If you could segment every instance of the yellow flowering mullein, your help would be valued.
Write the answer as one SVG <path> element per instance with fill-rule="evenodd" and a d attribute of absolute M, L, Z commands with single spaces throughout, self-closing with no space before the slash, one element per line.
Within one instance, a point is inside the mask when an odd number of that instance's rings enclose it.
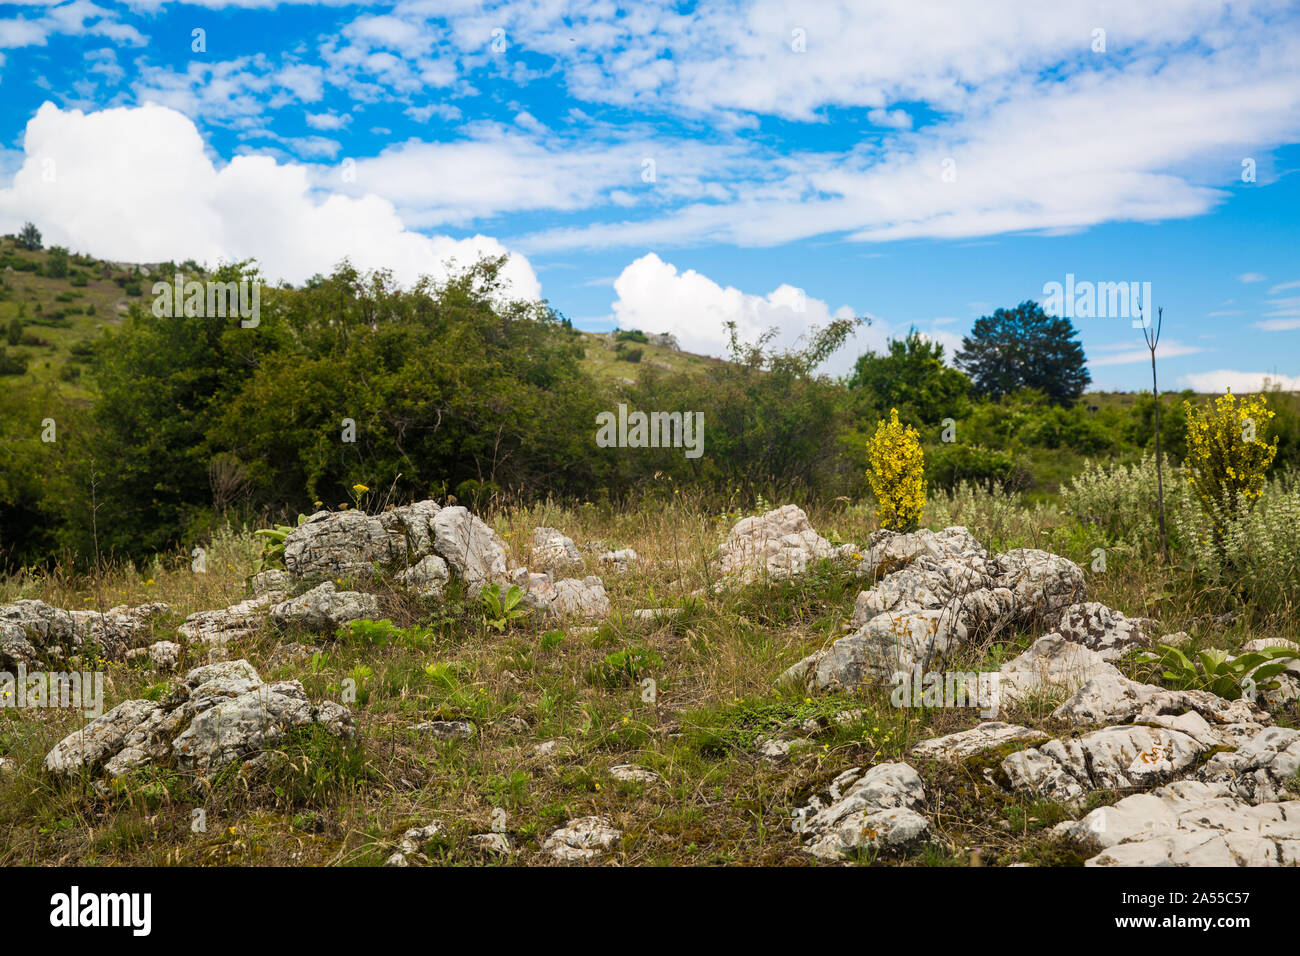
<path fill-rule="evenodd" d="M 1275 417 L 1264 396 L 1259 395 L 1239 401 L 1230 391 L 1208 407 L 1198 407 L 1184 401 L 1187 417 L 1187 455 L 1184 472 L 1194 496 L 1219 536 L 1224 532 L 1225 518 L 1236 516 L 1240 502 L 1250 508 L 1259 498 L 1265 485 L 1265 473 L 1277 453 L 1277 437 L 1270 444 L 1260 436 L 1264 424 Z"/>
<path fill-rule="evenodd" d="M 868 444 L 869 464 L 868 478 L 876 499 L 876 514 L 881 528 L 903 532 L 913 530 L 919 522 L 925 502 L 924 457 L 916 429 L 899 423 L 897 409 L 891 409 L 889 421 L 880 421 Z"/>

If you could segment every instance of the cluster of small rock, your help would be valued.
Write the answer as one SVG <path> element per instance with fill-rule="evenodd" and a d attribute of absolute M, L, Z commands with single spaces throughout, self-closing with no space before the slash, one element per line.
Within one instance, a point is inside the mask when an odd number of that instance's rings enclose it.
<path fill-rule="evenodd" d="M 881 577 L 872 588 L 859 593 L 851 623 L 854 632 L 797 663 L 783 675 L 786 680 L 803 683 L 811 692 L 853 688 L 865 683 L 882 683 L 918 667 L 929 671 L 973 635 L 1060 617 L 1060 613 L 1086 597 L 1082 569 L 1066 559 L 1042 550 L 1018 549 L 992 556 L 963 527 L 952 527 L 938 533 L 924 530 L 910 534 L 876 531 L 856 573 L 865 578 Z"/>
<path fill-rule="evenodd" d="M 29 666 L 44 662 L 63 662 L 92 653 L 98 659 L 119 660 L 152 634 L 151 620 L 169 611 L 167 604 L 153 603 L 135 607 L 117 606 L 108 611 L 66 610 L 53 607 L 39 600 L 20 600 L 10 605 L 0 606 L 0 664 L 7 667 L 22 664 Z"/>
<path fill-rule="evenodd" d="M 1089 865 L 1294 865 L 1300 862 L 1300 731 L 1276 727 L 1267 709 L 1250 700 L 1228 701 L 1206 691 L 1175 691 L 1125 678 L 1114 663 L 1133 649 L 1185 638 L 1160 635 L 1160 625 L 1087 600 L 1082 569 L 1059 555 L 1027 548 L 992 555 L 963 527 L 903 534 L 876 532 L 863 554 L 853 545 L 834 546 L 815 532 L 801 508 L 790 505 L 736 523 L 713 564 L 720 587 L 791 578 L 822 560 L 851 561 L 869 585 L 856 599 L 848 634 L 792 666 L 782 677 L 809 694 L 884 684 L 917 668 L 933 672 L 964 642 L 1006 628 L 1041 627 L 1043 636 L 997 671 L 998 706 L 1052 694 L 1054 727 L 1075 726 L 1067 735 L 993 720 L 913 747 L 916 764 L 974 762 L 990 787 L 1065 804 L 1079 817 L 1055 828 L 1061 836 L 1098 845 Z M 295 529 L 285 541 L 285 569 L 256 575 L 251 597 L 227 608 L 191 614 L 177 630 L 181 639 L 223 656 L 225 647 L 267 625 L 329 634 L 350 621 L 381 616 L 380 600 L 365 588 L 381 573 L 427 598 L 439 599 L 454 576 L 475 597 L 492 584 L 523 589 L 523 606 L 544 617 L 595 620 L 611 613 L 605 588 L 573 541 L 554 528 L 535 529 L 526 566 L 513 563 L 507 543 L 468 509 L 425 501 L 377 514 L 320 512 Z M 356 735 L 351 712 L 330 700 L 313 704 L 297 680 L 266 684 L 246 660 L 220 661 L 190 670 L 164 701 L 127 700 L 56 744 L 43 763 L 52 775 L 91 772 L 113 778 L 158 760 L 205 772 L 236 762 L 258 767 L 292 729 L 318 725 L 342 739 Z M 931 837 L 925 782 L 909 763 L 895 762 L 845 771 L 798 809 L 792 825 L 809 855 L 828 861 L 913 848 Z M 143 659 L 162 670 L 178 665 L 181 644 L 152 640 L 152 620 L 169 609 L 161 603 L 99 612 L 58 610 L 37 600 L 0 607 L 0 664 L 61 660 L 94 652 L 108 659 Z M 589 862 L 609 851 L 623 836 L 606 817 L 572 819 L 545 837 L 541 849 L 559 862 Z M 857 720 L 862 712 L 845 710 L 829 718 L 800 721 L 754 741 L 763 759 L 783 764 L 833 726 Z M 448 829 L 436 822 L 404 831 L 388 865 L 425 862 L 420 849 Z M 412 729 L 443 741 L 471 738 L 478 730 L 468 721 L 430 721 Z M 1300 660 L 1259 701 L 1271 708 L 1300 696 Z M 597 567 L 624 572 L 640 560 L 631 549 L 591 551 Z M 609 768 L 612 779 L 651 787 L 661 780 L 652 770 L 629 764 Z M 495 831 L 470 837 L 475 849 L 499 856 L 513 852 L 508 837 Z M 1087 796 L 1099 790 L 1127 792 L 1117 803 L 1082 814 Z M 635 616 L 652 621 L 670 616 L 672 609 L 645 609 Z M 552 757 L 562 743 L 550 740 L 535 751 L 538 758 Z M 285 645 L 299 659 L 315 648 Z"/>
<path fill-rule="evenodd" d="M 937 668 L 953 650 L 971 637 L 1009 626 L 1041 625 L 1048 632 L 997 671 L 1000 706 L 1044 694 L 1071 695 L 1051 713 L 1054 720 L 1098 729 L 1058 738 L 1037 729 L 993 721 L 915 746 L 914 758 L 961 764 L 995 751 L 1011 751 L 991 765 L 980 765 L 988 784 L 1081 808 L 1086 796 L 1101 789 L 1131 793 L 1122 800 L 1056 827 L 1061 835 L 1094 842 L 1103 848 L 1088 865 L 1294 865 L 1300 858 L 1300 800 L 1295 790 L 1300 768 L 1300 731 L 1274 727 L 1269 713 L 1249 700 L 1228 701 L 1206 691 L 1176 691 L 1127 679 L 1112 663 L 1134 649 L 1186 639 L 1182 634 L 1159 638 L 1159 623 L 1087 601 L 1082 570 L 1061 556 L 1026 548 L 991 556 L 963 527 L 936 532 L 876 533 L 857 571 L 875 584 L 858 595 L 849 634 L 791 667 L 782 677 L 812 692 L 888 683 L 898 674 Z M 830 861 L 868 850 L 884 852 L 911 848 L 929 837 L 922 778 L 905 762 L 848 770 L 795 814 L 793 825 L 808 853 Z M 730 574 L 767 574 L 778 578 L 805 569 L 810 558 L 831 556 L 787 508 L 748 520 L 742 540 L 727 550 Z M 757 741 L 760 756 L 779 763 L 825 727 L 804 725 Z M 1262 702 L 1272 706 L 1296 697 L 1300 662 L 1293 662 Z M 1271 640 L 1248 645 L 1246 651 L 1286 642 Z"/>
<path fill-rule="evenodd" d="M 265 623 L 329 634 L 351 621 L 380 615 L 379 599 L 365 590 L 344 590 L 335 583 L 348 578 L 364 589 L 378 572 L 391 573 L 395 581 L 423 597 L 440 599 L 453 575 L 462 580 L 473 598 L 493 583 L 504 590 L 517 585 L 524 591 L 523 607 L 548 618 L 597 620 L 609 616 L 611 606 L 600 577 L 555 577 L 584 566 L 582 555 L 572 540 L 552 528 L 537 528 L 529 557 L 537 571 L 512 563 L 508 545 L 491 527 L 462 506 L 442 507 L 428 500 L 371 515 L 360 511 L 322 512 L 312 515 L 285 538 L 285 571 L 264 572 L 253 579 L 254 596 L 227 608 L 191 614 L 178 630 L 186 640 L 216 649 L 253 633 Z M 635 551 L 602 554 L 599 563 L 623 569 L 636 560 Z M 312 585 L 309 590 L 291 596 L 301 585 Z"/>
<path fill-rule="evenodd" d="M 43 765 L 50 774 L 67 775 L 98 770 L 113 778 L 155 761 L 173 757 L 182 768 L 209 771 L 239 760 L 256 767 L 268 760 L 267 750 L 276 746 L 291 730 L 314 724 L 341 738 L 350 739 L 355 735 L 353 716 L 347 708 L 328 700 L 313 705 L 297 680 L 265 684 L 250 663 L 241 659 L 205 665 L 191 670 L 164 701 L 137 699 L 121 703 L 56 744 L 47 755 Z"/>

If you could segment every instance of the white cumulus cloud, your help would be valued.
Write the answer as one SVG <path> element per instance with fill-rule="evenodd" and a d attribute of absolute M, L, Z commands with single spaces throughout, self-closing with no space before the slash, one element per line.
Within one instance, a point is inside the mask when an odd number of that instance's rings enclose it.
<path fill-rule="evenodd" d="M 501 255 L 510 252 L 498 239 L 480 235 L 462 239 L 426 235 L 408 230 L 390 200 L 376 196 L 328 194 L 313 188 L 314 173 L 306 166 L 280 163 L 268 156 L 237 156 L 222 167 L 215 164 L 193 122 L 177 111 L 152 104 L 87 113 L 60 109 L 47 101 L 27 124 L 21 164 L 7 188 L 0 188 L 0 229 L 13 232 L 29 219 L 40 227 L 46 241 L 114 260 L 143 262 L 192 259 L 209 264 L 255 257 L 268 279 L 301 282 L 316 273 L 327 273 L 344 257 L 361 269 L 389 268 L 399 281 L 408 284 L 422 275 L 444 277 L 451 261 L 464 267 L 482 255 Z M 541 286 L 529 261 L 512 252 L 504 273 L 512 295 L 539 298 Z"/>
<path fill-rule="evenodd" d="M 727 356 L 728 336 L 725 323 L 734 321 L 741 342 L 753 342 L 770 329 L 778 330 L 771 347 L 788 348 L 796 346 L 813 328 L 823 328 L 833 320 L 865 315 L 845 304 L 833 309 L 826 301 L 807 295 L 803 289 L 784 283 L 765 295 L 745 292 L 732 286 L 723 286 L 692 268 L 683 271 L 651 252 L 631 262 L 614 281 L 613 315 L 621 329 L 639 329 L 648 333 L 672 333 L 685 351 L 721 357 Z M 827 361 L 822 371 L 840 376 L 850 371 L 857 357 L 867 351 L 883 352 L 888 339 L 905 337 L 910 326 L 872 316 L 869 324 L 860 325 L 842 348 Z M 945 346 L 949 360 L 961 337 L 933 328 L 921 333 Z"/>

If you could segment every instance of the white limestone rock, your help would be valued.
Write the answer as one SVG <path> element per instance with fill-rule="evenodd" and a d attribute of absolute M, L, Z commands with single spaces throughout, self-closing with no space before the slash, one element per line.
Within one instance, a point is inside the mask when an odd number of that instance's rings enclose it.
<path fill-rule="evenodd" d="M 600 578 L 593 575 L 580 580 L 576 579 L 565 579 L 555 583 L 555 597 L 549 606 L 548 613 L 557 618 L 566 619 L 597 620 L 607 618 L 611 611 L 611 604 Z"/>
<path fill-rule="evenodd" d="M 1157 621 L 1145 618 L 1131 618 L 1098 602 L 1080 602 L 1069 606 L 1062 612 L 1055 630 L 1068 640 L 1079 643 L 1096 651 L 1106 660 L 1116 660 L 1135 649 L 1150 647 L 1159 626 Z"/>
<path fill-rule="evenodd" d="M 1291 728 L 1269 727 L 1261 730 L 1234 751 L 1217 753 L 1196 772 L 1195 778 L 1204 782 L 1221 785 L 1238 798 L 1250 804 L 1284 801 L 1300 796 L 1300 731 Z"/>
<path fill-rule="evenodd" d="M 613 827 L 609 818 L 602 816 L 587 816 L 567 821 L 565 826 L 552 832 L 543 843 L 543 850 L 560 862 L 583 862 L 592 860 L 602 855 L 614 846 L 622 837 L 621 831 Z"/>
<path fill-rule="evenodd" d="M 912 748 L 912 755 L 953 763 L 958 763 L 989 750 L 1020 742 L 1036 743 L 1045 742 L 1049 736 L 1042 731 L 997 721 L 987 721 L 967 730 L 920 742 Z"/>
<path fill-rule="evenodd" d="M 653 784 L 662 780 L 659 774 L 649 769 L 630 764 L 622 764 L 609 767 L 609 773 L 612 778 L 621 782 L 631 782 L 645 784 Z"/>
<path fill-rule="evenodd" d="M 284 543 L 284 563 L 290 578 L 308 580 L 372 576 L 376 565 L 387 566 L 403 562 L 406 557 L 405 544 L 399 536 L 388 531 L 380 517 L 352 510 L 337 512 L 317 512 L 289 533 Z"/>
<path fill-rule="evenodd" d="M 164 707 L 161 703 L 145 700 L 127 700 L 93 720 L 83 728 L 67 736 L 50 750 L 44 761 L 44 767 L 50 773 L 68 775 L 94 768 L 122 748 L 129 733 Z"/>
<path fill-rule="evenodd" d="M 426 554 L 414 564 L 397 575 L 397 580 L 413 590 L 422 597 L 442 598 L 450 576 L 449 566 L 445 560 L 434 554 Z"/>
<path fill-rule="evenodd" d="M 531 565 L 553 574 L 561 574 L 583 567 L 584 562 L 581 554 L 574 541 L 554 528 L 540 527 L 534 530 L 531 553 Z"/>
<path fill-rule="evenodd" d="M 1189 767 L 1209 747 L 1182 731 L 1136 725 L 1105 727 L 1077 738 L 1058 739 L 1011 754 L 1000 765 L 1012 788 L 1067 803 L 1076 802 L 1092 791 L 1104 789 L 1143 789 L 1153 787 Z"/>
<path fill-rule="evenodd" d="M 1148 793 L 1128 796 L 1111 806 L 1097 808 L 1064 831 L 1072 837 L 1097 842 L 1106 849 L 1086 862 L 1086 866 L 1300 866 L 1300 800 L 1251 806 L 1228 792 L 1224 786 L 1196 781 L 1178 781 Z"/>
<path fill-rule="evenodd" d="M 904 763 L 887 763 L 865 770 L 858 768 L 843 772 L 832 782 L 825 800 L 817 796 L 795 814 L 793 829 L 803 837 L 805 851 L 823 860 L 837 860 L 864 850 L 899 851 L 921 842 L 929 834 L 930 822 L 915 809 L 924 801 L 924 786 L 916 771 Z"/>
<path fill-rule="evenodd" d="M 714 565 L 717 575 L 730 583 L 746 584 L 762 578 L 780 580 L 804 573 L 811 562 L 832 556 L 835 548 L 813 529 L 804 511 L 796 505 L 786 505 L 759 516 L 749 516 L 737 522 L 722 546 Z"/>
<path fill-rule="evenodd" d="M 377 617 L 379 613 L 378 599 L 373 595 L 354 591 L 338 591 L 332 581 L 326 581 L 301 595 L 275 605 L 269 615 L 272 622 L 283 627 L 297 625 L 317 632 L 332 633 L 343 624 L 354 620 Z"/>
<path fill-rule="evenodd" d="M 40 600 L 23 599 L 0 607 L 0 667 L 21 664 L 32 666 L 45 662 L 56 663 L 81 654 L 93 646 L 97 656 L 110 661 L 122 660 L 127 650 L 147 642 L 152 630 L 151 620 L 169 611 L 167 604 L 151 603 L 134 607 L 116 606 L 107 611 L 65 610 L 53 607 Z"/>
<path fill-rule="evenodd" d="M 490 526 L 461 506 L 452 506 L 440 510 L 432 521 L 436 551 L 465 583 L 471 597 L 477 598 L 485 586 L 492 583 L 509 586 L 508 548 L 505 542 Z"/>
<path fill-rule="evenodd" d="M 245 659 L 206 665 L 189 671 L 165 701 L 128 700 L 55 745 L 46 757 L 45 768 L 52 773 L 65 774 L 101 768 L 112 777 L 174 754 L 183 768 L 209 771 L 233 760 L 259 760 L 293 728 L 316 723 L 337 736 L 351 738 L 356 734 L 350 711 L 328 700 L 314 708 L 297 680 L 266 685 Z"/>
<path fill-rule="evenodd" d="M 1035 641 L 1029 649 L 1000 668 L 1000 694 L 1003 705 L 1015 703 L 1041 693 L 1057 693 L 1072 694 L 1089 681 L 1100 675 L 1121 676 L 1118 670 L 1095 651 L 1073 642 L 1068 641 L 1059 634 L 1048 634 Z"/>
<path fill-rule="evenodd" d="M 601 566 L 608 567 L 619 573 L 624 573 L 632 569 L 640 559 L 637 552 L 630 548 L 601 552 L 596 559 Z"/>
<path fill-rule="evenodd" d="M 938 532 L 923 529 L 905 534 L 883 529 L 872 534 L 868 549 L 857 570 L 858 575 L 869 579 L 896 571 L 909 565 L 920 557 L 941 563 L 952 560 L 965 564 L 975 564 L 987 559 L 987 552 L 965 527 L 953 526 Z"/>
<path fill-rule="evenodd" d="M 1086 589 L 1082 569 L 1072 561 L 1052 553 L 1036 549 L 1013 549 L 996 557 L 994 561 L 998 570 L 995 586 L 1010 589 L 1013 595 L 1017 618 L 1022 623 L 1056 620 L 1064 609 L 1075 603 L 1086 600 Z"/>

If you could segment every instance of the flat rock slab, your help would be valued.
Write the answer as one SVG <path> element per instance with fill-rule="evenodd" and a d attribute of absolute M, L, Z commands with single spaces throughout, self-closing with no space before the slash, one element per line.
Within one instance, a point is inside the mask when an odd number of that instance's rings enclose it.
<path fill-rule="evenodd" d="M 1251 804 L 1282 801 L 1300 797 L 1300 731 L 1288 728 L 1270 727 L 1262 730 L 1234 751 L 1217 753 L 1196 772 L 1196 778 L 1204 782 L 1221 785 L 1240 799 Z"/>
<path fill-rule="evenodd" d="M 199 612 L 189 615 L 178 629 L 178 633 L 189 643 L 204 644 L 214 648 L 223 648 L 228 642 L 241 640 L 254 634 L 265 622 L 269 607 L 284 596 L 278 592 L 269 591 L 225 608 Z"/>
<path fill-rule="evenodd" d="M 457 720 L 453 721 L 441 720 L 439 721 L 428 721 L 415 725 L 412 729 L 417 732 L 431 736 L 441 740 L 470 739 L 475 735 L 475 725 L 469 721 Z"/>
<path fill-rule="evenodd" d="M 1048 735 L 1041 731 L 1021 726 L 994 721 L 989 721 L 967 730 L 921 742 L 912 749 L 912 755 L 954 763 L 958 763 L 984 752 L 1020 742 L 1035 743 L 1046 742 Z"/>
<path fill-rule="evenodd" d="M 1229 792 L 1225 785 L 1181 780 L 1150 793 L 1128 796 L 1112 806 L 1098 808 L 1063 831 L 1072 837 L 1096 841 L 1106 849 L 1086 862 L 1087 866 L 1300 866 L 1300 800 L 1251 806 Z"/>
<path fill-rule="evenodd" d="M 1205 718 L 1211 725 L 1224 726 L 1236 725 L 1259 729 L 1270 720 L 1257 706 L 1246 700 L 1229 701 L 1207 691 L 1177 691 L 1129 680 L 1112 668 L 1095 674 L 1068 700 L 1053 712 L 1053 718 L 1077 724 L 1103 724 L 1151 721 L 1162 715 L 1177 715 L 1194 712 Z"/>
<path fill-rule="evenodd" d="M 1058 634 L 1049 634 L 1039 638 L 1027 651 L 1000 667 L 1000 695 L 1002 704 L 1012 704 L 1042 693 L 1073 693 L 1098 675 L 1122 676 L 1116 668 L 1095 651 L 1066 639 Z"/>
<path fill-rule="evenodd" d="M 1058 739 L 1011 754 L 1000 765 L 1012 788 L 1065 803 L 1076 802 L 1091 792 L 1103 789 L 1148 789 L 1190 767 L 1208 747 L 1185 732 L 1163 728 L 1132 725 L 1105 728 L 1076 738 Z"/>
<path fill-rule="evenodd" d="M 651 784 L 659 782 L 661 778 L 659 774 L 646 768 L 630 764 L 614 765 L 608 769 L 611 777 L 618 781 Z"/>

